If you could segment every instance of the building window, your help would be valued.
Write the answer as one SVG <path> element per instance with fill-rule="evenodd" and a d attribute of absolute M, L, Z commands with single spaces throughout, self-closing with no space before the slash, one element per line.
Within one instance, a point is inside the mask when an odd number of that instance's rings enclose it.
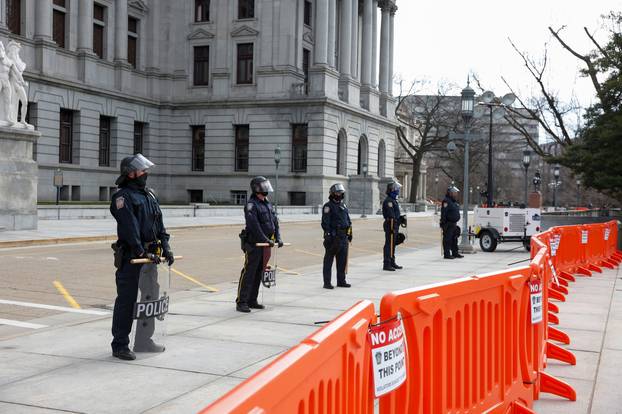
<path fill-rule="evenodd" d="M 307 152 L 308 130 L 307 124 L 292 124 L 292 172 L 307 172 Z"/>
<path fill-rule="evenodd" d="M 245 19 L 254 18 L 254 7 L 255 3 L 254 0 L 238 0 L 238 19 Z"/>
<path fill-rule="evenodd" d="M 336 167 L 336 174 L 341 175 L 346 175 L 346 155 L 347 135 L 344 129 L 339 131 L 337 142 Z"/>
<path fill-rule="evenodd" d="M 103 186 L 105 187 L 100 186 L 99 189 L 99 201 L 108 201 L 109 199 L 109 191 L 108 187 Z"/>
<path fill-rule="evenodd" d="M 194 48 L 194 85 L 204 86 L 209 84 L 209 46 L 198 46 Z"/>
<path fill-rule="evenodd" d="M 104 116 L 100 116 L 99 141 L 99 166 L 110 166 L 110 154 L 111 132 L 111 118 Z"/>
<path fill-rule="evenodd" d="M 145 123 L 139 122 L 134 122 L 133 146 L 133 154 L 140 153 L 144 155 L 144 137 Z"/>
<path fill-rule="evenodd" d="M 203 203 L 203 190 L 188 190 L 189 197 L 190 201 L 190 203 Z"/>
<path fill-rule="evenodd" d="M 235 190 L 237 191 L 232 191 L 230 192 L 231 196 L 231 203 L 235 205 L 245 205 L 247 201 L 247 192 L 245 191 L 241 191 Z"/>
<path fill-rule="evenodd" d="M 309 87 L 309 77 L 310 55 L 310 51 L 306 49 L 303 49 L 303 62 L 304 84 L 304 93 L 308 95 Z"/>
<path fill-rule="evenodd" d="M 99 58 L 104 59 L 104 45 L 105 33 L 106 19 L 105 21 L 106 13 L 106 8 L 100 4 L 94 3 L 93 22 L 93 51 Z"/>
<path fill-rule="evenodd" d="M 363 164 L 368 164 L 368 151 L 367 140 L 365 136 L 361 136 L 358 146 L 357 175 L 363 175 Z"/>
<path fill-rule="evenodd" d="M 81 190 L 80 186 L 71 186 L 71 201 L 80 201 L 81 197 Z"/>
<path fill-rule="evenodd" d="M 73 111 L 64 109 L 61 109 L 60 114 L 59 148 L 59 163 L 72 163 L 73 159 Z"/>
<path fill-rule="evenodd" d="M 237 84 L 253 84 L 253 43 L 245 43 L 243 44 L 237 44 Z"/>
<path fill-rule="evenodd" d="M 384 140 L 381 140 L 379 144 L 378 151 L 378 169 L 377 171 L 378 177 L 385 177 L 386 171 L 385 173 L 386 157 L 386 148 Z"/>
<path fill-rule="evenodd" d="M 288 193 L 289 195 L 289 204 L 291 205 L 298 206 L 302 206 L 306 205 L 306 192 L 293 191 Z"/>
<path fill-rule="evenodd" d="M 304 24 L 308 26 L 312 26 L 312 5 L 311 1 L 305 1 L 304 4 Z"/>
<path fill-rule="evenodd" d="M 6 7 L 7 25 L 10 32 L 17 35 L 21 35 L 21 0 L 6 0 Z"/>
<path fill-rule="evenodd" d="M 66 34 L 66 15 L 67 11 L 66 6 L 66 0 L 54 0 L 53 11 L 53 40 L 57 43 L 58 47 L 65 48 Z"/>
<path fill-rule="evenodd" d="M 205 151 L 205 126 L 192 126 L 192 171 L 204 171 Z"/>
<path fill-rule="evenodd" d="M 127 59 L 129 64 L 136 68 L 137 68 L 137 59 L 138 43 L 139 23 L 138 19 L 132 17 L 128 17 L 128 34 Z"/>
<path fill-rule="evenodd" d="M 209 15 L 210 11 L 210 0 L 195 0 L 195 22 L 208 22 L 210 19 Z"/>
<path fill-rule="evenodd" d="M 235 171 L 248 171 L 249 159 L 249 125 L 235 125 Z"/>

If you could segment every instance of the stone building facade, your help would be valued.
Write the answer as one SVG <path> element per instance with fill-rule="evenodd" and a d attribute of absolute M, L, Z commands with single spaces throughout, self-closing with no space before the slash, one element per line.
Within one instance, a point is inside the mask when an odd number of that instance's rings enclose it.
<path fill-rule="evenodd" d="M 164 202 L 192 202 L 243 203 L 253 175 L 275 176 L 274 149 L 280 148 L 278 191 L 280 204 L 320 205 L 333 181 L 345 183 L 354 210 L 361 206 L 361 195 L 364 191 L 369 209 L 378 208 L 379 188 L 393 173 L 395 142 L 394 100 L 392 96 L 394 0 L 95 0 L 0 0 L 0 41 L 19 40 L 29 83 L 29 119 L 42 134 L 33 154 L 39 165 L 39 201 L 55 200 L 54 172 L 61 168 L 64 178 L 60 199 L 79 201 L 109 200 L 121 158 L 140 151 L 157 164 L 149 181 Z"/>

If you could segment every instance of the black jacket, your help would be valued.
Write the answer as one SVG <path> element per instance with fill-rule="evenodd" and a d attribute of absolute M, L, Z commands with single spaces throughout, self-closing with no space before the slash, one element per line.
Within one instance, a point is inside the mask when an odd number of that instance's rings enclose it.
<path fill-rule="evenodd" d="M 440 225 L 443 226 L 446 224 L 454 224 L 460 221 L 460 205 L 454 200 L 450 196 L 446 196 L 442 204 Z"/>
<path fill-rule="evenodd" d="M 252 244 L 257 243 L 266 243 L 270 241 L 277 241 L 281 240 L 278 221 L 274 207 L 267 198 L 263 202 L 253 194 L 247 203 L 244 209 L 246 225 L 247 241 Z"/>
<path fill-rule="evenodd" d="M 347 231 L 352 225 L 347 206 L 342 202 L 338 203 L 332 200 L 331 200 L 324 204 L 322 214 L 322 221 L 321 225 L 325 236 L 334 237 L 339 233 L 343 234 L 347 234 Z"/>

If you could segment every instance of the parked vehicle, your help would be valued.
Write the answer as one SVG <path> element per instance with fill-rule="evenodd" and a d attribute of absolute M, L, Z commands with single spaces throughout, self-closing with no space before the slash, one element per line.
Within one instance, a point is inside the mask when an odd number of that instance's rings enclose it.
<path fill-rule="evenodd" d="M 536 208 L 496 207 L 491 208 L 485 207 L 475 207 L 474 212 L 474 234 L 479 240 L 481 249 L 486 252 L 492 252 L 496 250 L 498 243 L 509 242 L 522 242 L 526 250 L 530 251 L 530 242 L 531 236 L 539 232 L 541 228 L 541 210 Z"/>

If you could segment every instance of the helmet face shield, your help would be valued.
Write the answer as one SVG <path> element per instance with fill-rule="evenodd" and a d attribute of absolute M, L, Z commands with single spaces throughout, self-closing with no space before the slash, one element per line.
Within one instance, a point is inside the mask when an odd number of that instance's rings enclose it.
<path fill-rule="evenodd" d="M 332 186 L 331 187 L 330 192 L 333 193 L 345 193 L 345 188 L 342 183 L 337 183 Z"/>
<path fill-rule="evenodd" d="M 258 183 L 258 192 L 263 193 L 271 193 L 274 191 L 269 180 L 268 180 Z"/>
<path fill-rule="evenodd" d="M 133 158 L 129 165 L 129 171 L 141 171 L 146 170 L 154 166 L 155 164 L 142 155 L 143 154 L 137 153 Z"/>

